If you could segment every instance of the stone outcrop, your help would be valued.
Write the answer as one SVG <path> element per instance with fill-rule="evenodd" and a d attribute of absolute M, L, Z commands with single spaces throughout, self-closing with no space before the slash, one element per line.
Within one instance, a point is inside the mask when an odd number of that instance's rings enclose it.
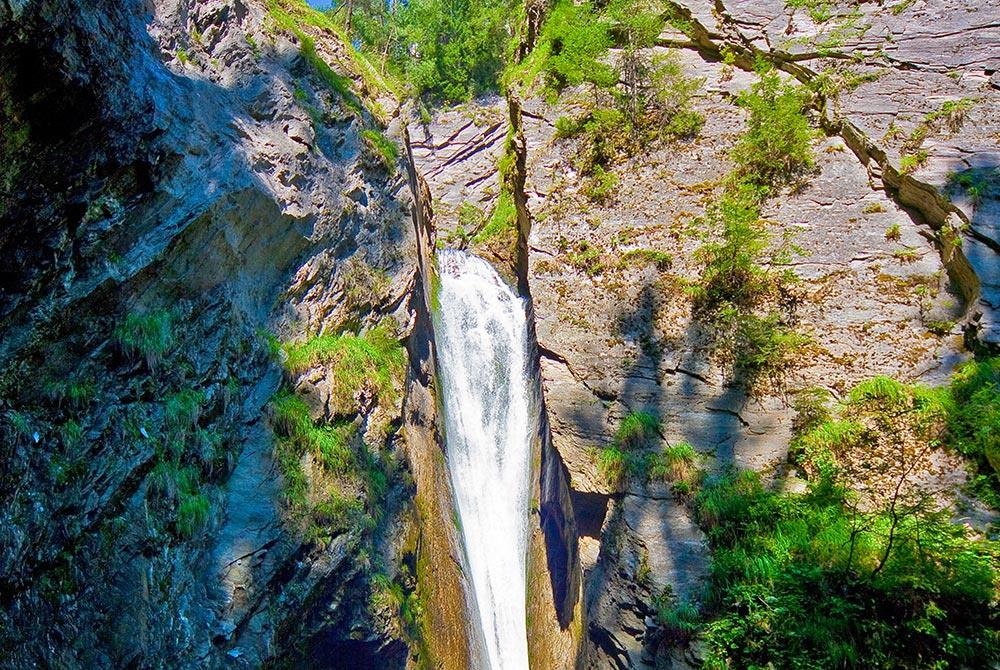
<path fill-rule="evenodd" d="M 1 428 L 0 667 L 340 667 L 340 663 L 400 669 L 409 656 L 394 613 L 371 606 L 373 565 L 395 580 L 405 548 L 410 501 L 405 482 L 390 481 L 381 520 L 374 529 L 352 528 L 320 542 L 307 536 L 287 505 L 263 408 L 282 380 L 263 329 L 285 339 L 367 325 L 386 313 L 405 325 L 415 259 L 404 177 L 366 144 L 359 131 L 378 127 L 376 90 L 357 73 L 349 51 L 330 31 L 300 20 L 298 2 L 0 2 L 0 119 L 4 165 L 0 179 L 0 248 L 6 259 L 0 291 Z M 351 90 L 331 90 L 315 59 L 344 74 Z M 359 296 L 358 273 L 380 279 Z M 400 451 L 398 440 L 378 447 Z"/>

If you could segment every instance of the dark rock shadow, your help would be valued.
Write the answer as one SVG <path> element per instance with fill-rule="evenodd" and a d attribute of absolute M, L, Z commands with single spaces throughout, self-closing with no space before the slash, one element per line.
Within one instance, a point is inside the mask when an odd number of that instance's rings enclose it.
<path fill-rule="evenodd" d="M 962 162 L 950 173 L 945 193 L 969 218 L 968 229 L 964 231 L 963 252 L 979 279 L 979 305 L 966 332 L 967 345 L 974 350 L 984 348 L 995 353 L 1000 350 L 1000 245 L 1000 161 L 996 154 L 974 155 Z"/>

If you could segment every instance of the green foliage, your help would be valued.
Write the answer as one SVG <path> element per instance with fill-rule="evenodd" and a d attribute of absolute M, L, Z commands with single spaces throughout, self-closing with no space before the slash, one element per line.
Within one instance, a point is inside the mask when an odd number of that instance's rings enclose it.
<path fill-rule="evenodd" d="M 673 484 L 674 491 L 679 494 L 686 495 L 693 493 L 701 481 L 703 473 L 698 468 L 698 455 L 693 446 L 686 442 L 680 442 L 673 445 L 668 445 L 662 452 L 650 455 L 646 464 L 646 472 L 650 479 L 662 479 Z"/>
<path fill-rule="evenodd" d="M 126 315 L 124 322 L 118 325 L 114 332 L 114 339 L 125 354 L 132 356 L 140 356 L 144 358 L 149 368 L 154 369 L 159 361 L 167 354 L 174 344 L 173 323 L 173 315 L 168 310 L 153 310 L 146 312 L 131 312 Z"/>
<path fill-rule="evenodd" d="M 776 185 L 813 165 L 814 160 L 810 143 L 815 134 L 805 114 L 809 92 L 803 87 L 784 82 L 776 71 L 765 66 L 758 66 L 758 80 L 751 88 L 738 96 L 737 103 L 749 113 L 748 128 L 733 151 L 733 157 L 739 166 L 738 175 L 763 188 Z"/>
<path fill-rule="evenodd" d="M 805 8 L 814 22 L 820 24 L 829 21 L 833 15 L 833 7 L 828 0 L 786 0 L 786 5 L 790 8 L 796 9 L 801 8 Z"/>
<path fill-rule="evenodd" d="M 96 393 L 96 384 L 92 379 L 79 375 L 62 377 L 46 381 L 43 386 L 45 394 L 52 400 L 61 406 L 68 400 L 71 406 L 78 409 L 86 407 L 93 399 Z"/>
<path fill-rule="evenodd" d="M 653 441 L 659 437 L 660 423 L 659 419 L 651 413 L 640 411 L 634 411 L 626 415 L 619 425 L 609 446 L 597 453 L 597 468 L 605 483 L 614 488 L 620 487 L 628 474 L 637 474 L 647 466 L 646 458 L 637 452 L 650 446 Z"/>
<path fill-rule="evenodd" d="M 926 150 L 921 149 L 913 153 L 904 154 L 900 157 L 899 166 L 899 172 L 904 175 L 908 175 L 914 172 L 928 161 L 929 155 Z"/>
<path fill-rule="evenodd" d="M 947 426 L 948 444 L 963 454 L 975 460 L 981 473 L 986 476 L 996 493 L 1000 495 L 1000 356 L 976 361 L 971 361 L 959 367 L 953 377 L 946 407 L 948 411 Z"/>
<path fill-rule="evenodd" d="M 610 198 L 616 183 L 611 169 L 619 157 L 633 153 L 655 139 L 676 140 L 693 137 L 699 132 L 704 120 L 702 116 L 690 108 L 691 99 L 704 83 L 704 79 L 690 79 L 684 76 L 680 61 L 675 53 L 658 54 L 648 62 L 636 52 L 628 51 L 636 62 L 624 71 L 620 83 L 610 91 L 614 106 L 597 105 L 576 118 L 562 117 L 556 121 L 556 136 L 560 138 L 579 137 L 574 160 L 575 167 L 590 178 L 583 192 L 595 202 L 604 202 Z"/>
<path fill-rule="evenodd" d="M 345 333 L 337 335 L 322 335 L 311 338 L 302 343 L 289 343 L 284 346 L 286 357 L 285 366 L 290 373 L 297 374 L 321 364 L 326 366 L 331 380 L 331 399 L 335 412 L 345 415 L 354 413 L 354 396 L 363 387 L 368 387 L 374 392 L 380 404 L 393 405 L 399 398 L 405 364 L 405 354 L 401 345 L 394 335 L 388 323 L 384 322 L 362 334 Z"/>
<path fill-rule="evenodd" d="M 497 90 L 499 78 L 504 66 L 515 14 L 513 3 L 508 0 L 413 0 L 388 6 L 378 2 L 357 2 L 355 12 L 354 29 L 366 52 L 376 56 L 392 70 L 401 74 L 407 81 L 416 95 L 452 103 L 465 101 L 477 95 Z"/>
<path fill-rule="evenodd" d="M 978 205 L 983 199 L 991 196 L 996 197 L 996 193 L 1000 188 L 1000 169 L 994 168 L 972 168 L 956 173 L 949 173 L 948 178 L 948 183 L 951 188 L 961 189 L 974 205 Z"/>
<path fill-rule="evenodd" d="M 629 459 L 626 453 L 617 447 L 611 446 L 603 449 L 599 452 L 597 462 L 598 471 L 604 481 L 613 487 L 617 488 L 624 480 L 629 468 Z"/>
<path fill-rule="evenodd" d="M 861 382 L 850 391 L 836 413 L 829 411 L 826 402 L 807 419 L 796 423 L 797 436 L 792 444 L 792 451 L 804 467 L 811 472 L 835 475 L 844 455 L 853 451 L 870 460 L 878 444 L 910 441 L 953 449 L 970 459 L 974 471 L 973 488 L 980 497 L 993 506 L 1000 502 L 1000 362 L 1000 357 L 969 361 L 957 368 L 949 386 L 934 388 L 902 383 L 883 375 Z"/>
<path fill-rule="evenodd" d="M 657 270 L 664 271 L 670 269 L 674 258 L 668 253 L 651 249 L 633 249 L 625 252 L 621 255 L 618 264 L 618 269 L 625 269 L 634 265 L 653 265 Z"/>
<path fill-rule="evenodd" d="M 283 476 L 286 498 L 293 513 L 308 522 L 307 536 L 323 543 L 338 531 L 353 526 L 368 529 L 374 527 L 381 515 L 380 504 L 386 493 L 388 485 L 387 469 L 391 464 L 370 451 L 359 434 L 355 395 L 363 386 L 374 392 L 379 403 L 395 402 L 403 360 L 398 344 L 387 331 L 379 333 L 374 329 L 363 337 L 343 336 L 331 343 L 310 341 L 308 350 L 297 351 L 295 360 L 308 367 L 321 361 L 333 366 L 329 376 L 334 380 L 333 399 L 337 404 L 337 411 L 344 417 L 327 423 L 314 421 L 304 399 L 286 389 L 279 391 L 270 403 L 270 421 L 277 434 L 275 457 Z M 355 491 L 364 491 L 364 498 L 358 498 Z M 310 460 L 315 465 L 310 469 L 305 466 Z M 375 424 L 369 423 L 367 427 L 370 432 Z"/>
<path fill-rule="evenodd" d="M 65 422 L 60 429 L 60 438 L 65 448 L 72 452 L 82 445 L 84 437 L 84 431 L 81 425 L 77 421 L 70 419 Z"/>
<path fill-rule="evenodd" d="M 713 231 L 710 240 L 699 248 L 696 255 L 705 264 L 696 296 L 704 309 L 716 310 L 728 303 L 743 308 L 749 308 L 774 292 L 777 288 L 774 275 L 758 263 L 769 247 L 770 240 L 766 230 L 759 221 L 759 204 L 762 194 L 760 189 L 747 181 L 738 181 L 728 186 L 720 199 L 698 222 L 704 229 Z"/>
<path fill-rule="evenodd" d="M 692 79 L 685 76 L 680 59 L 674 51 L 654 55 L 648 70 L 648 76 L 651 98 L 642 102 L 641 111 L 646 117 L 646 122 L 660 129 L 661 136 L 666 139 L 676 140 L 694 137 L 699 133 L 704 123 L 704 116 L 690 108 L 691 101 L 695 95 L 704 86 L 705 78 Z"/>
<path fill-rule="evenodd" d="M 350 446 L 349 441 L 356 431 L 353 422 L 343 421 L 330 426 L 312 428 L 306 433 L 306 438 L 322 464 L 328 471 L 341 475 L 351 474 L 356 469 L 355 455 Z"/>
<path fill-rule="evenodd" d="M 752 388 L 762 379 L 768 379 L 773 386 L 777 386 L 783 373 L 792 366 L 810 340 L 806 335 L 798 332 L 783 322 L 782 314 L 772 311 L 763 316 L 752 313 L 743 313 L 733 306 L 728 306 L 722 310 L 719 320 L 725 343 L 733 354 L 733 362 L 737 373 L 746 384 Z"/>
<path fill-rule="evenodd" d="M 929 126 L 944 125 L 952 132 L 958 132 L 968 113 L 976 105 L 976 100 L 971 98 L 963 98 L 958 100 L 951 100 L 945 101 L 939 109 L 929 113 L 923 118 L 923 123 Z"/>
<path fill-rule="evenodd" d="M 199 471 L 192 466 L 182 466 L 175 460 L 161 460 L 148 475 L 149 492 L 164 499 L 173 510 L 173 526 L 178 536 L 185 538 L 191 538 L 208 523 L 210 508 L 208 497 L 201 491 Z"/>
<path fill-rule="evenodd" d="M 385 270 L 373 267 L 360 258 L 354 256 L 344 266 L 341 280 L 348 307 L 362 314 L 365 307 L 378 304 L 380 300 L 384 298 L 390 284 L 390 277 Z"/>
<path fill-rule="evenodd" d="M 200 416 L 204 395 L 201 391 L 193 389 L 186 389 L 174 393 L 167 397 L 164 407 L 164 418 L 167 428 L 176 433 L 183 433 L 194 428 Z"/>
<path fill-rule="evenodd" d="M 887 228 L 884 234 L 885 239 L 889 241 L 898 241 L 901 237 L 901 229 L 899 223 L 894 223 Z"/>
<path fill-rule="evenodd" d="M 808 97 L 803 88 L 782 82 L 777 73 L 763 65 L 758 65 L 759 79 L 750 89 L 740 94 L 737 102 L 750 112 L 747 129 L 731 153 L 737 167 L 726 180 L 723 194 L 698 222 L 705 231 L 706 242 L 697 250 L 697 256 L 704 264 L 700 283 L 691 289 L 698 309 L 711 318 L 716 327 L 716 346 L 733 366 L 737 379 L 753 390 L 765 379 L 773 386 L 779 386 L 784 372 L 809 340 L 787 325 L 788 318 L 776 309 L 764 310 L 764 306 L 780 297 L 794 276 L 790 271 L 779 273 L 773 268 L 786 264 L 795 248 L 787 238 L 775 246 L 760 219 L 760 206 L 773 191 L 813 163 L 810 141 L 814 134 L 804 113 Z"/>
<path fill-rule="evenodd" d="M 649 446 L 649 442 L 659 438 L 660 420 L 653 414 L 643 411 L 632 411 L 624 417 L 614 435 L 612 443 L 617 447 L 630 450 L 640 449 Z"/>
<path fill-rule="evenodd" d="M 209 502 L 206 496 L 202 494 L 183 495 L 177 509 L 176 528 L 181 537 L 190 538 L 207 523 L 209 512 Z"/>
<path fill-rule="evenodd" d="M 876 402 L 889 410 L 895 410 L 907 404 L 910 400 L 911 391 L 908 386 L 886 376 L 878 376 L 860 383 L 851 390 L 847 400 L 852 403 Z"/>
<path fill-rule="evenodd" d="M 271 19 L 277 27 L 292 33 L 299 42 L 301 55 L 314 73 L 330 90 L 338 94 L 348 108 L 358 114 L 363 112 L 362 104 L 352 90 L 352 80 L 348 77 L 337 73 L 317 52 L 314 38 L 303 29 L 304 25 L 314 27 L 340 37 L 338 28 L 323 14 L 311 8 L 301 0 L 267 0 L 267 8 Z"/>
<path fill-rule="evenodd" d="M 399 157 L 399 148 L 397 144 L 384 135 L 380 130 L 374 129 L 366 129 L 361 131 L 361 135 L 364 140 L 372 149 L 376 151 L 382 162 L 390 174 L 396 173 Z"/>
<path fill-rule="evenodd" d="M 796 415 L 793 421 L 793 431 L 796 435 L 800 435 L 812 429 L 831 418 L 831 412 L 829 407 L 832 397 L 831 393 L 824 388 L 814 387 L 799 390 L 794 393 L 791 405 Z"/>
<path fill-rule="evenodd" d="M 516 234 L 517 228 L 517 213 L 513 196 L 508 189 L 502 188 L 493 210 L 486 223 L 472 239 L 473 243 L 480 244 L 509 241 L 512 235 Z"/>
<path fill-rule="evenodd" d="M 594 203 L 606 203 L 612 199 L 617 183 L 617 176 L 611 170 L 606 170 L 601 165 L 597 164 L 593 168 L 590 176 L 582 190 L 585 196 Z"/>
<path fill-rule="evenodd" d="M 571 264 L 576 268 L 584 272 L 590 277 L 594 277 L 599 275 L 604 271 L 605 266 L 602 260 L 601 249 L 585 240 L 581 240 L 576 245 L 573 251 L 568 254 L 568 258 Z"/>
<path fill-rule="evenodd" d="M 570 0 L 560 0 L 553 5 L 538 37 L 534 52 L 507 76 L 509 84 L 519 84 L 525 88 L 530 88 L 537 74 L 544 73 L 546 85 L 557 93 L 568 87 L 589 83 L 599 87 L 608 87 L 616 82 L 614 69 L 602 61 L 613 43 L 609 29 L 609 22 L 587 2 L 576 4 Z"/>
<path fill-rule="evenodd" d="M 766 491 L 755 473 L 743 472 L 728 475 L 708 484 L 697 499 L 697 512 L 707 531 L 713 554 L 703 636 L 707 651 L 705 667 L 878 668 L 970 667 L 1000 656 L 994 600 L 998 544 L 972 537 L 963 526 L 951 523 L 944 515 L 927 511 L 916 513 L 894 525 L 885 509 L 862 512 L 845 504 L 844 492 L 821 480 L 805 495 L 782 495 Z M 889 527 L 894 527 L 893 543 L 889 544 Z"/>
<path fill-rule="evenodd" d="M 667 137 L 673 139 L 681 139 L 694 137 L 698 135 L 705 122 L 704 116 L 697 112 L 689 109 L 683 109 L 676 112 L 663 127 L 663 134 Z"/>

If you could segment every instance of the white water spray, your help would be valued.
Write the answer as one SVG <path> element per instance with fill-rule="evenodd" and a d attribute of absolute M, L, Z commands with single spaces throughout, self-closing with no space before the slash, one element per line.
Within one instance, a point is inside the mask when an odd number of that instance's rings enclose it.
<path fill-rule="evenodd" d="M 448 462 L 472 584 L 475 608 L 483 634 L 488 670 L 528 670 L 526 630 L 526 564 L 529 504 L 530 447 L 537 420 L 537 401 L 529 383 L 527 325 L 524 301 L 503 281 L 486 261 L 462 252 L 447 250 L 438 253 L 440 281 L 439 304 L 434 321 L 444 408 Z"/>

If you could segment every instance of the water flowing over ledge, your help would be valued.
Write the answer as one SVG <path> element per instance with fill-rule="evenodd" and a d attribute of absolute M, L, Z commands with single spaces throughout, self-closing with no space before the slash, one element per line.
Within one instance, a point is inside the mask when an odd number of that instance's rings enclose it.
<path fill-rule="evenodd" d="M 538 402 L 529 372 L 529 346 L 525 302 L 484 260 L 460 251 L 446 250 L 438 254 L 440 285 L 434 323 L 437 343 L 449 470 L 473 589 L 472 603 L 482 631 L 483 665 L 491 670 L 528 670 L 525 592 L 529 515 L 531 440 L 537 430 Z"/>

